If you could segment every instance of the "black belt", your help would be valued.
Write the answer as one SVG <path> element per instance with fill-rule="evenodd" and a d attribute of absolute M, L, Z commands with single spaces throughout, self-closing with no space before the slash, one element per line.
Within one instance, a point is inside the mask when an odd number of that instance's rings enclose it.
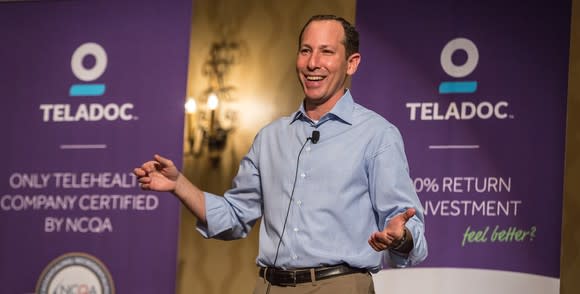
<path fill-rule="evenodd" d="M 312 271 L 314 271 L 314 276 L 315 280 L 321 280 L 344 275 L 356 273 L 368 273 L 367 269 L 354 268 L 346 265 L 336 265 L 338 266 L 322 267 L 292 270 L 285 270 L 274 268 L 270 268 L 260 267 L 259 274 L 260 277 L 264 278 L 273 285 L 282 286 L 296 286 L 296 284 L 312 282 Z"/>

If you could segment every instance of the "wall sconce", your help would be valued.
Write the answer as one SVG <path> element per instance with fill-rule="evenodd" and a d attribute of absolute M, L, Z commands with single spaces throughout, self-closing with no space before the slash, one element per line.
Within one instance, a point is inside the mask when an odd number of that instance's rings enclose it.
<path fill-rule="evenodd" d="M 230 68 L 238 59 L 239 47 L 237 42 L 221 42 L 213 43 L 210 50 L 210 54 L 203 67 L 202 72 L 204 76 L 208 76 L 209 82 L 209 86 L 198 95 L 197 98 L 189 97 L 185 104 L 187 134 L 191 155 L 198 157 L 206 151 L 213 166 L 216 168 L 220 161 L 222 153 L 226 146 L 228 134 L 234 129 L 237 116 L 237 112 L 227 104 L 233 100 L 232 93 L 235 89 L 235 87 L 228 85 L 225 80 Z"/>

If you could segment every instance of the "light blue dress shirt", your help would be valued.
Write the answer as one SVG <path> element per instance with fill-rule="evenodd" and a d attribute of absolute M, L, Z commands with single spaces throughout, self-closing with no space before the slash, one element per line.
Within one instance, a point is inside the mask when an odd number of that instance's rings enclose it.
<path fill-rule="evenodd" d="M 205 237 L 229 240 L 246 237 L 256 221 L 263 217 L 260 227 L 258 266 L 273 266 L 292 191 L 295 188 L 285 230 L 275 266 L 286 269 L 313 267 L 346 263 L 352 267 L 367 268 L 373 272 L 379 270 L 382 257 L 392 267 L 403 267 L 421 262 L 427 255 L 427 245 L 424 235 L 424 220 L 423 209 L 410 178 L 402 138 L 396 127 L 379 115 L 355 103 L 348 89 L 330 112 L 326 114 L 316 123 L 307 117 L 303 105 L 291 116 L 281 118 L 264 127 L 257 135 L 248 153 L 242 160 L 232 188 L 222 197 L 205 192 L 207 227 L 198 222 L 197 230 Z M 389 219 L 411 207 L 416 208 L 416 215 L 406 223 L 414 238 L 414 249 L 407 256 L 387 251 L 383 254 L 372 249 L 367 241 L 372 233 L 385 227 Z M 320 132 L 319 142 L 315 144 L 307 140 L 315 129 Z M 305 143 L 298 161 L 298 155 Z M 295 174 L 297 178 L 293 188 Z"/>

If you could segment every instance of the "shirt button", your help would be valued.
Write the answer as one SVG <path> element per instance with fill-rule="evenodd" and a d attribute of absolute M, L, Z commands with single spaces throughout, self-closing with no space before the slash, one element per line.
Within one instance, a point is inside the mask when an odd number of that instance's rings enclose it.
<path fill-rule="evenodd" d="M 293 255 L 292 258 L 294 260 L 296 260 L 298 257 L 299 256 Z"/>
<path fill-rule="evenodd" d="M 301 178 L 305 178 L 306 176 L 306 174 L 305 173 L 301 173 L 300 177 L 301 175 Z"/>
<path fill-rule="evenodd" d="M 296 202 L 298 206 L 299 204 L 299 207 L 302 203 L 302 201 L 301 200 L 297 200 Z"/>
<path fill-rule="evenodd" d="M 299 230 L 300 229 L 296 227 L 292 230 L 294 230 L 294 232 L 298 232 Z"/>
<path fill-rule="evenodd" d="M 310 151 L 311 149 L 310 145 L 309 147 L 308 145 L 305 149 L 307 150 L 305 151 Z"/>

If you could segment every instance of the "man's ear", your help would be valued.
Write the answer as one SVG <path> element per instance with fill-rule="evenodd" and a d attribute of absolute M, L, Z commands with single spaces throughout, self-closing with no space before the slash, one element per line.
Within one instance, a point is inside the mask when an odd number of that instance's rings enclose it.
<path fill-rule="evenodd" d="M 361 57 L 360 53 L 354 53 L 348 57 L 347 62 L 347 75 L 352 75 L 356 72 L 361 59 Z"/>

